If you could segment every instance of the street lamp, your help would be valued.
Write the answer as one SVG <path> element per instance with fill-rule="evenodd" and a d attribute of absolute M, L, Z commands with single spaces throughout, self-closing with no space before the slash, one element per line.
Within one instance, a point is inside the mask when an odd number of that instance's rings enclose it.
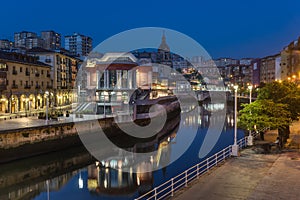
<path fill-rule="evenodd" d="M 49 102 L 49 91 L 47 91 L 45 92 L 46 96 L 46 124 L 48 124 L 48 116 Z"/>
<path fill-rule="evenodd" d="M 234 120 L 234 144 L 232 146 L 232 156 L 238 156 L 238 153 L 239 147 L 237 143 L 237 95 L 238 85 L 236 85 L 234 86 L 235 96 L 234 101 L 235 103 L 234 108 L 235 106 L 234 111 L 234 117 L 235 115 Z"/>
<path fill-rule="evenodd" d="M 251 129 L 249 129 L 248 144 L 248 146 L 252 146 L 253 144 L 253 137 L 251 133 Z M 253 86 L 251 85 L 249 85 L 248 88 L 250 92 L 249 99 L 249 104 L 251 104 L 252 100 L 252 92 Z M 251 109 L 250 111 L 250 116 L 251 114 Z"/>

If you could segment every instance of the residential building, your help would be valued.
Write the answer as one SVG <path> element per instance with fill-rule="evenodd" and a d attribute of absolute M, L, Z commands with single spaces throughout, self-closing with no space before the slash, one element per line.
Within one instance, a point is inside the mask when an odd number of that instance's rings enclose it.
<path fill-rule="evenodd" d="M 44 41 L 44 48 L 48 50 L 59 50 L 61 47 L 61 36 L 60 34 L 55 32 L 51 30 L 49 31 L 42 31 L 41 33 L 41 37 Z"/>
<path fill-rule="evenodd" d="M 282 75 L 281 70 L 282 72 L 281 68 L 282 70 L 281 65 L 281 54 L 278 54 L 276 58 L 275 59 L 275 81 L 283 80 L 282 79 Z"/>
<path fill-rule="evenodd" d="M 92 38 L 78 33 L 74 33 L 73 35 L 65 36 L 65 49 L 69 50 L 71 54 L 71 55 L 79 57 L 82 56 L 87 56 L 92 50 Z"/>
<path fill-rule="evenodd" d="M 6 39 L 1 39 L 0 42 L 0 49 L 3 50 L 10 50 L 13 46 L 13 42 Z"/>
<path fill-rule="evenodd" d="M 251 69 L 252 79 L 251 81 L 252 85 L 256 86 L 260 85 L 260 72 L 261 60 L 259 59 L 254 59 L 253 61 L 252 59 Z"/>
<path fill-rule="evenodd" d="M 281 80 L 286 80 L 291 79 L 289 80 L 295 79 L 299 80 L 300 78 L 300 38 L 299 36 L 298 40 L 292 42 L 286 47 L 281 51 Z"/>
<path fill-rule="evenodd" d="M 28 37 L 27 39 L 26 37 L 25 43 L 25 47 L 26 49 L 39 48 L 43 48 L 44 46 L 44 40 L 38 37 Z"/>
<path fill-rule="evenodd" d="M 270 83 L 276 80 L 275 77 L 276 66 L 275 63 L 277 57 L 281 55 L 278 54 L 276 55 L 268 56 L 261 59 L 260 72 L 260 82 L 266 83 Z"/>
<path fill-rule="evenodd" d="M 79 59 L 60 51 L 53 51 L 40 48 L 34 48 L 30 50 L 29 49 L 28 53 L 37 57 L 39 61 L 46 64 L 51 66 L 50 76 L 51 78 L 51 82 L 53 97 L 53 106 L 67 105 L 75 101 L 76 97 L 73 94 L 73 90 L 75 86 L 76 77 L 78 68 L 81 61 Z"/>
<path fill-rule="evenodd" d="M 239 64 L 239 60 L 230 58 L 219 58 L 214 60 L 216 66 L 219 67 L 223 66 L 224 67 L 228 65 L 237 65 Z"/>
<path fill-rule="evenodd" d="M 244 65 L 251 65 L 253 58 L 243 58 L 239 60 L 239 64 Z"/>
<path fill-rule="evenodd" d="M 46 106 L 46 99 L 45 92 L 51 87 L 50 70 L 50 66 L 46 64 L 39 62 L 36 57 L 28 56 L 23 54 L 0 51 L 0 113 L 13 113 L 22 111 L 25 112 L 29 112 L 33 109 L 40 109 Z"/>
<path fill-rule="evenodd" d="M 44 44 L 44 40 L 39 37 L 38 36 L 36 33 L 32 32 L 22 31 L 23 32 L 18 32 L 14 34 L 14 44 L 16 48 L 22 48 L 29 49 L 38 47 L 43 48 Z"/>

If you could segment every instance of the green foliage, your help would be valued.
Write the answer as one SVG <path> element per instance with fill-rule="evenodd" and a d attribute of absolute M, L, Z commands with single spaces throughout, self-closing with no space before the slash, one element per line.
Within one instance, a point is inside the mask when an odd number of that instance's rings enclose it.
<path fill-rule="evenodd" d="M 265 127 L 270 127 L 273 129 L 278 129 L 279 136 L 284 143 L 289 136 L 289 126 L 293 120 L 297 120 L 300 115 L 300 89 L 295 82 L 282 81 L 284 82 L 276 82 L 265 84 L 259 88 L 257 100 L 250 105 L 244 105 L 244 108 L 240 112 L 239 122 L 239 126 L 243 128 L 253 130 L 255 124 L 257 127 L 257 129 Z"/>
<path fill-rule="evenodd" d="M 275 82 L 267 84 L 259 90 L 258 99 L 260 100 L 265 99 L 273 101 L 275 103 L 279 103 L 287 105 L 286 110 L 290 112 L 290 117 L 292 120 L 296 120 L 299 118 L 300 114 L 300 89 L 297 84 L 293 82 L 283 81 L 282 83 L 278 82 Z"/>
<path fill-rule="evenodd" d="M 287 108 L 288 106 L 284 104 L 279 103 L 275 103 L 271 100 L 256 100 L 256 101 L 250 104 L 243 104 L 243 109 L 238 113 L 240 114 L 239 119 L 239 127 L 241 127 L 245 129 L 254 130 L 254 125 L 256 125 L 256 128 L 259 129 L 265 127 L 269 127 L 273 129 L 281 128 L 286 126 L 290 124 L 291 122 L 290 116 L 291 114 L 288 110 Z"/>

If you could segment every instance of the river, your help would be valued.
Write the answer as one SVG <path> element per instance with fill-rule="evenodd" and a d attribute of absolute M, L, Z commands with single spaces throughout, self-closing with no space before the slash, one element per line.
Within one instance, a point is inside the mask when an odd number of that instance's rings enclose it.
<path fill-rule="evenodd" d="M 106 162 L 111 166 L 119 165 L 118 158 L 110 158 L 104 161 L 98 161 L 83 147 L 72 148 L 62 152 L 55 152 L 45 155 L 38 156 L 9 163 L 0 165 L 1 176 L 0 179 L 0 199 L 29 199 L 42 200 L 49 199 L 53 200 L 68 199 L 133 199 L 166 181 L 211 155 L 233 143 L 233 123 L 232 112 L 225 111 L 225 116 L 221 116 L 217 110 L 226 110 L 225 105 L 209 104 L 198 108 L 199 115 L 182 113 L 178 124 L 174 130 L 170 131 L 157 141 L 155 146 L 160 154 L 148 162 L 140 163 L 139 167 L 144 168 L 151 168 L 151 165 L 163 166 L 159 169 L 152 171 L 140 173 L 134 173 L 134 171 L 127 171 L 117 170 L 111 167 L 106 167 Z M 207 134 L 214 130 L 215 125 L 221 125 L 222 130 L 216 141 L 216 143 L 204 158 L 199 158 L 199 152 Z M 238 130 L 238 138 L 242 138 L 244 134 L 243 130 Z M 167 161 L 171 163 L 165 166 L 160 163 Z M 167 143 L 169 146 L 168 150 L 163 149 Z"/>

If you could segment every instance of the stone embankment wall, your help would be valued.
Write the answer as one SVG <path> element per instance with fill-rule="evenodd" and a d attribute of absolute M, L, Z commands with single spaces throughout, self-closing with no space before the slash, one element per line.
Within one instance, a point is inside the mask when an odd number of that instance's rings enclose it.
<path fill-rule="evenodd" d="M 73 122 L 68 123 L 64 123 L 52 125 L 38 126 L 40 127 L 25 128 L 12 130 L 0 131 L 0 149 L 6 149 L 15 148 L 21 146 L 25 144 L 33 144 L 41 142 L 65 138 L 71 136 L 77 136 L 77 129 L 80 128 L 80 130 L 86 130 L 88 131 L 90 127 L 94 126 L 97 121 L 93 120 L 88 121 L 76 122 L 76 126 Z M 108 118 L 104 119 L 99 119 L 98 122 L 101 128 L 105 129 L 111 126 L 113 122 L 113 118 Z"/>

